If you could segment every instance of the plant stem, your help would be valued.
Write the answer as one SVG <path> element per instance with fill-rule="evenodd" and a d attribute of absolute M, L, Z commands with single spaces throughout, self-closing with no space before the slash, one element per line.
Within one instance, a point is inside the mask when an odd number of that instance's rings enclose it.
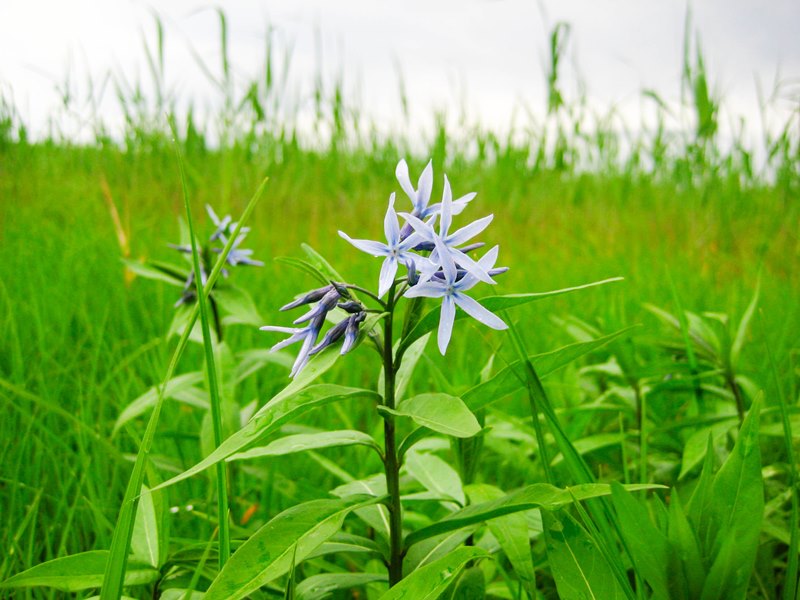
<path fill-rule="evenodd" d="M 384 460 L 387 490 L 389 496 L 390 534 L 389 585 L 394 587 L 402 578 L 402 509 L 400 500 L 399 477 L 400 466 L 397 453 L 396 442 L 396 433 L 394 417 L 390 415 L 384 415 Z M 389 292 L 389 302 L 387 306 L 387 315 L 384 321 L 384 340 L 383 355 L 384 377 L 384 406 L 393 410 L 395 406 L 395 381 L 396 369 L 393 356 L 393 336 L 394 290 L 394 283 Z"/>

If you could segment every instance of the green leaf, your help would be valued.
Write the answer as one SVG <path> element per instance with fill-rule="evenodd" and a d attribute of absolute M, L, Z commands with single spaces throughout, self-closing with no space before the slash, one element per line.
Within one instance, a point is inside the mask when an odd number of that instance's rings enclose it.
<path fill-rule="evenodd" d="M 710 436 L 712 440 L 712 448 L 722 443 L 728 432 L 736 423 L 736 415 L 732 415 L 729 419 L 713 425 L 699 429 L 692 434 L 687 440 L 684 447 L 681 463 L 681 470 L 678 479 L 681 480 L 699 464 L 702 462 L 709 447 L 708 441 Z"/>
<path fill-rule="evenodd" d="M 293 562 L 299 562 L 330 538 L 340 529 L 347 514 L 360 507 L 375 503 L 378 499 L 366 500 L 315 500 L 294 506 L 282 512 L 258 530 L 234 553 L 207 590 L 204 600 L 238 600 L 256 591 L 262 586 L 287 573 Z"/>
<path fill-rule="evenodd" d="M 760 276 L 753 296 L 738 326 L 734 340 L 731 347 L 730 360 L 731 365 L 734 369 L 738 364 L 739 359 L 746 337 L 748 328 L 756 309 L 759 299 L 761 283 Z"/>
<path fill-rule="evenodd" d="M 617 514 L 617 519 L 625 546 L 633 562 L 634 570 L 649 584 L 653 591 L 652 599 L 668 600 L 668 539 L 652 522 L 645 506 L 618 483 L 611 482 L 612 502 Z"/>
<path fill-rule="evenodd" d="M 527 486 L 496 500 L 471 505 L 446 517 L 435 523 L 409 534 L 405 542 L 407 547 L 430 537 L 470 525 L 513 513 L 539 508 L 556 509 L 576 501 L 610 495 L 611 491 L 609 484 L 583 484 L 562 489 L 546 483 L 538 483 Z M 664 486 L 652 484 L 630 484 L 625 488 L 634 491 L 639 490 L 663 488 Z M 467 486 L 466 491 L 469 496 L 471 487 Z"/>
<path fill-rule="evenodd" d="M 327 285 L 329 281 L 317 268 L 307 261 L 293 257 L 281 257 L 275 257 L 275 261 L 286 264 L 309 274 L 317 280 L 322 285 Z"/>
<path fill-rule="evenodd" d="M 359 431 L 351 430 L 338 430 L 336 431 L 324 431 L 316 433 L 292 435 L 277 439 L 266 446 L 252 448 L 244 452 L 238 453 L 228 458 L 229 461 L 242 460 L 270 456 L 280 456 L 309 450 L 345 446 L 360 445 L 370 447 L 381 456 L 381 448 L 370 435 Z"/>
<path fill-rule="evenodd" d="M 476 418 L 460 398 L 442 393 L 426 393 L 401 401 L 393 412 L 401 416 L 409 417 L 418 424 L 440 433 L 460 438 L 471 437 L 480 432 L 481 428 Z"/>
<path fill-rule="evenodd" d="M 448 497 L 453 499 L 461 506 L 467 504 L 461 480 L 457 472 L 446 462 L 434 454 L 423 452 L 412 451 L 406 455 L 405 468 L 411 476 L 428 490 L 441 497 Z"/>
<path fill-rule="evenodd" d="M 282 425 L 307 412 L 320 406 L 341 400 L 362 397 L 377 402 L 379 398 L 378 393 L 360 388 L 352 388 L 330 384 L 316 384 L 289 395 L 279 394 L 264 407 L 240 430 L 222 442 L 220 446 L 204 459 L 189 469 L 154 488 L 159 489 L 172 485 L 196 474 L 226 459 L 266 436 L 279 430 Z"/>
<path fill-rule="evenodd" d="M 169 264 L 152 261 L 141 262 L 137 260 L 123 258 L 122 261 L 130 271 L 139 276 L 149 279 L 161 281 L 177 287 L 183 288 L 188 277 L 189 271 Z"/>
<path fill-rule="evenodd" d="M 468 562 L 489 556 L 483 550 L 473 547 L 462 547 L 435 561 L 415 571 L 401 581 L 380 597 L 380 600 L 434 600 L 444 593 Z"/>
<path fill-rule="evenodd" d="M 158 520 L 153 495 L 147 487 L 143 485 L 134 523 L 133 535 L 131 541 L 131 550 L 132 558 L 144 564 L 148 564 L 156 568 L 160 567 L 160 549 Z"/>
<path fill-rule="evenodd" d="M 385 574 L 375 573 L 351 573 L 325 573 L 312 576 L 302 581 L 296 588 L 296 600 L 320 600 L 331 597 L 332 592 L 340 590 L 352 590 L 370 583 L 387 582 L 388 578 Z"/>
<path fill-rule="evenodd" d="M 704 549 L 714 557 L 701 596 L 703 600 L 733 599 L 745 597 L 757 554 L 764 509 L 764 495 L 758 435 L 759 414 L 761 402 L 760 396 L 754 402 L 743 423 L 733 450 L 714 478 L 710 495 L 713 499 L 709 507 L 711 544 Z"/>
<path fill-rule="evenodd" d="M 195 401 L 191 400 L 196 397 L 190 392 L 197 390 L 196 386 L 202 382 L 204 377 L 203 373 L 198 371 L 179 375 L 169 380 L 163 388 L 163 395 L 164 399 L 178 398 L 191 404 L 198 405 Z M 159 387 L 154 386 L 125 407 L 115 422 L 112 435 L 116 434 L 123 425 L 155 406 L 159 397 Z M 201 408 L 208 408 L 208 403 L 205 399 Z M 201 394 L 200 398 L 204 398 L 206 394 Z"/>
<path fill-rule="evenodd" d="M 387 494 L 386 482 L 384 473 L 379 473 L 363 479 L 350 481 L 334 489 L 331 493 L 342 498 L 347 498 L 366 494 L 375 497 L 381 497 Z M 373 506 L 368 506 L 357 510 L 355 514 L 371 527 L 387 541 L 390 535 L 390 515 L 387 507 L 381 503 Z"/>
<path fill-rule="evenodd" d="M 514 294 L 499 296 L 491 296 L 480 299 L 480 303 L 487 309 L 494 312 L 519 306 L 539 300 L 623 280 L 623 278 L 617 277 L 580 286 L 539 293 Z M 414 327 L 402 341 L 397 352 L 397 356 L 402 356 L 411 344 L 438 326 L 441 310 L 437 308 L 432 310 L 419 320 Z M 454 319 L 459 320 L 469 316 L 462 311 L 457 311 Z"/>
<path fill-rule="evenodd" d="M 309 245 L 302 242 L 301 247 L 307 256 L 311 265 L 325 276 L 328 281 L 344 282 L 345 280 L 339 273 L 322 255 Z"/>
<path fill-rule="evenodd" d="M 608 600 L 625 599 L 626 595 L 620 586 L 611 568 L 606 561 L 595 540 L 585 531 L 581 525 L 565 512 L 560 513 L 542 512 L 546 543 L 548 563 L 557 587 L 559 597 L 563 600 Z"/>
<path fill-rule="evenodd" d="M 244 290 L 233 285 L 227 284 L 226 286 L 216 288 L 212 293 L 212 297 L 218 304 L 223 314 L 222 321 L 224 325 L 232 325 L 237 324 L 257 327 L 263 325 L 264 321 L 257 308 L 251 296 Z"/>
<path fill-rule="evenodd" d="M 517 360 L 487 381 L 472 388 L 462 395 L 464 402 L 472 411 L 476 411 L 502 399 L 512 393 L 524 387 L 525 377 L 524 373 L 525 365 L 523 360 Z M 614 340 L 632 331 L 636 327 L 629 327 L 608 335 L 586 342 L 573 343 L 551 352 L 535 355 L 528 357 L 539 375 L 542 378 L 582 356 L 599 349 Z"/>
<path fill-rule="evenodd" d="M 535 572 L 532 558 L 530 540 L 527 520 L 524 515 L 517 513 L 496 518 L 487 522 L 489 529 L 497 540 L 530 598 L 536 598 L 535 583 Z M 499 488 L 485 484 L 474 484 L 469 487 L 470 501 L 478 503 L 487 502 L 505 497 L 505 493 Z"/>
<path fill-rule="evenodd" d="M 424 351 L 431 334 L 426 334 L 409 346 L 403 357 L 403 359 L 395 377 L 395 401 L 401 400 L 407 389 L 408 385 L 413 377 L 418 363 Z"/>
<path fill-rule="evenodd" d="M 9 589 L 42 586 L 52 587 L 62 591 L 73 592 L 100 587 L 110 552 L 103 550 L 81 553 L 59 558 L 39 564 L 0 583 L 0 589 Z M 129 586 L 149 584 L 158 579 L 160 573 L 152 566 L 134 559 L 129 559 L 124 585 Z"/>
<path fill-rule="evenodd" d="M 404 572 L 408 574 L 452 552 L 463 545 L 466 541 L 478 529 L 479 523 L 470 526 L 429 538 L 410 547 L 405 555 L 403 563 Z"/>
<path fill-rule="evenodd" d="M 453 586 L 449 598 L 451 600 L 485 600 L 486 596 L 486 588 L 485 575 L 480 567 L 477 566 L 464 569 Z"/>
<path fill-rule="evenodd" d="M 668 589 L 671 597 L 675 600 L 689 600 L 700 597 L 705 577 L 705 572 L 697 537 L 688 520 L 679 498 L 677 490 L 673 489 L 670 496 L 668 528 L 669 560 L 667 567 L 671 575 L 668 582 Z"/>

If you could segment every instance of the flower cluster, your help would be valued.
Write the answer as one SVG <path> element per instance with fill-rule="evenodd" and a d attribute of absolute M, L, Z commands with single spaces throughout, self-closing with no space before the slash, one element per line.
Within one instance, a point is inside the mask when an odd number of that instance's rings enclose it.
<path fill-rule="evenodd" d="M 341 284 L 332 282 L 328 285 L 311 291 L 279 309 L 285 311 L 305 305 L 316 303 L 308 312 L 293 321 L 294 325 L 307 324 L 301 327 L 263 326 L 260 330 L 285 333 L 290 336 L 275 345 L 270 350 L 275 351 L 297 342 L 302 342 L 301 348 L 293 365 L 290 376 L 293 377 L 302 370 L 312 356 L 344 337 L 340 353 L 345 354 L 353 348 L 357 339 L 360 326 L 366 317 L 365 309 L 359 302 L 352 300 L 346 288 Z M 329 312 L 335 308 L 341 309 L 349 315 L 329 329 L 321 341 L 317 342 L 322 327 Z"/>
<path fill-rule="evenodd" d="M 378 279 L 378 295 L 369 294 L 386 309 L 391 310 L 401 295 L 408 298 L 428 297 L 442 300 L 438 336 L 438 348 L 444 355 L 451 338 L 457 307 L 482 323 L 494 329 L 507 329 L 506 325 L 500 318 L 465 293 L 480 282 L 495 284 L 494 278 L 508 269 L 495 267 L 499 249 L 496 245 L 478 259 L 472 258 L 469 254 L 483 247 L 483 243 L 468 243 L 491 223 L 494 215 L 489 215 L 457 229 L 452 228 L 453 216 L 460 214 L 475 197 L 473 192 L 454 200 L 449 180 L 445 175 L 442 202 L 430 204 L 433 181 L 433 171 L 431 163 L 426 166 L 415 189 L 410 180 L 406 161 L 400 160 L 395 174 L 402 189 L 412 202 L 412 211 L 398 213 L 395 209 L 396 193 L 391 193 L 383 224 L 386 242 L 354 238 L 339 230 L 339 235 L 358 249 L 383 260 Z M 261 330 L 290 334 L 287 338 L 271 347 L 275 351 L 297 342 L 302 343 L 291 372 L 292 378 L 303 369 L 311 356 L 344 337 L 341 353 L 346 353 L 354 346 L 360 326 L 366 316 L 366 309 L 359 303 L 351 300 L 344 284 L 332 284 L 309 292 L 280 310 L 287 310 L 316 302 L 308 312 L 293 322 L 301 327 L 264 326 Z M 329 329 L 321 341 L 317 342 L 328 313 L 336 307 L 343 309 L 349 315 Z M 397 274 L 402 264 L 407 274 L 398 279 Z M 380 300 L 389 293 L 389 302 Z M 406 221 L 401 228 L 399 216 Z"/>
<path fill-rule="evenodd" d="M 207 212 L 215 228 L 214 231 L 200 250 L 201 259 L 200 266 L 202 285 L 206 283 L 211 267 L 211 257 L 209 252 L 220 254 L 235 230 L 237 223 L 228 215 L 221 219 L 216 214 L 210 205 L 206 205 Z M 250 230 L 250 227 L 242 227 L 226 258 L 226 265 L 233 267 L 241 265 L 264 266 L 263 262 L 252 258 L 253 250 L 240 247 Z M 175 306 L 193 302 L 196 298 L 194 281 L 195 275 L 191 268 L 184 286 L 181 298 L 176 302 Z M 190 257 L 192 253 L 191 245 L 187 244 L 183 245 L 169 244 L 170 247 Z M 225 277 L 229 276 L 228 268 L 223 268 L 221 274 Z"/>

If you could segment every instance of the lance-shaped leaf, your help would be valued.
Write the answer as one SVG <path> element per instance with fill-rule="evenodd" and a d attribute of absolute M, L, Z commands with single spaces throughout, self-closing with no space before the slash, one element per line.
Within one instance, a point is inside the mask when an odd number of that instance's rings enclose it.
<path fill-rule="evenodd" d="M 548 563 L 557 587 L 559 599 L 568 600 L 622 600 L 628 598 L 620 586 L 613 571 L 606 561 L 595 540 L 568 514 L 543 511 L 543 517 Z"/>
<path fill-rule="evenodd" d="M 109 552 L 104 550 L 86 552 L 59 558 L 39 564 L 0 583 L 0 589 L 11 589 L 41 586 L 52 587 L 69 593 L 99 587 L 102 583 Z M 124 586 L 144 585 L 157 580 L 159 576 L 158 570 L 149 564 L 133 559 L 129 559 L 124 582 Z"/>
<path fill-rule="evenodd" d="M 494 312 L 519 306 L 539 300 L 623 280 L 617 277 L 579 286 L 546 292 L 522 294 L 514 294 L 499 296 L 490 296 L 481 299 L 481 303 L 485 309 Z M 438 326 L 441 312 L 439 308 L 432 310 L 419 320 L 414 327 L 402 341 L 397 352 L 398 357 L 403 355 L 409 346 L 418 339 Z M 458 310 L 455 316 L 456 320 L 468 317 L 467 313 Z"/>
<path fill-rule="evenodd" d="M 426 427 L 437 432 L 461 438 L 471 437 L 480 432 L 481 428 L 476 418 L 460 398 L 442 393 L 427 393 L 412 397 L 399 403 L 394 411 L 383 409 L 395 415 L 409 417 L 419 425 Z"/>
<path fill-rule="evenodd" d="M 745 597 L 759 545 L 759 538 L 764 509 L 764 495 L 758 434 L 759 414 L 761 400 L 757 397 L 743 423 L 733 450 L 715 477 L 711 487 L 711 501 L 709 505 L 710 527 L 710 545 L 704 549 L 714 557 L 703 590 L 702 599 L 710 600 Z"/>
<path fill-rule="evenodd" d="M 339 531 L 346 516 L 353 510 L 380 501 L 371 497 L 368 501 L 323 499 L 315 500 L 294 506 L 277 515 L 254 534 L 234 553 L 207 590 L 204 600 L 237 600 L 257 591 L 260 587 L 287 573 L 294 563 L 298 563 Z"/>
<path fill-rule="evenodd" d="M 204 376 L 202 372 L 197 371 L 179 375 L 169 380 L 163 388 L 163 398 L 174 398 L 202 408 L 208 408 L 207 396 L 199 390 L 196 386 L 202 382 Z M 154 386 L 125 407 L 115 423 L 112 435 L 116 434 L 123 425 L 155 406 L 159 397 L 159 388 Z M 192 392 L 200 392 L 199 395 Z"/>
<path fill-rule="evenodd" d="M 527 520 L 523 514 L 518 513 L 507 515 L 488 521 L 488 527 L 502 548 L 524 588 L 532 599 L 536 597 L 535 586 L 535 574 L 531 551 Z M 470 500 L 479 503 L 500 499 L 506 494 L 500 489 L 491 485 L 475 484 L 469 487 Z"/>
<path fill-rule="evenodd" d="M 252 448 L 244 452 L 238 453 L 230 457 L 228 461 L 241 460 L 271 456 L 279 456 L 306 451 L 326 448 L 359 445 L 370 447 L 381 456 L 381 449 L 371 436 L 363 432 L 352 430 L 338 430 L 336 431 L 322 431 L 314 433 L 292 435 L 277 439 L 265 446 Z"/>
<path fill-rule="evenodd" d="M 435 600 L 447 589 L 467 563 L 476 559 L 488 557 L 485 551 L 475 547 L 462 547 L 435 561 L 415 571 L 380 597 L 380 600 Z"/>
<path fill-rule="evenodd" d="M 434 454 L 421 452 L 411 451 L 406 456 L 405 468 L 412 477 L 424 487 L 438 497 L 452 498 L 462 506 L 466 504 L 466 500 L 461 480 L 457 472 L 446 462 Z M 447 503 L 451 507 L 455 506 L 451 503 Z"/>
<path fill-rule="evenodd" d="M 296 600 L 318 600 L 331 597 L 331 593 L 341 590 L 352 590 L 370 583 L 384 582 L 388 580 L 387 575 L 379 573 L 324 573 L 309 577 L 298 584 L 295 593 Z"/>
<path fill-rule="evenodd" d="M 462 395 L 464 402 L 472 411 L 476 411 L 502 399 L 525 385 L 524 364 L 523 360 L 517 360 L 499 372 L 492 378 L 470 389 Z M 586 342 L 573 343 L 551 352 L 531 356 L 528 358 L 534 366 L 538 375 L 542 378 L 582 356 L 599 349 L 614 340 L 630 332 L 636 326 L 626 328 L 605 336 Z"/>
<path fill-rule="evenodd" d="M 264 407 L 241 429 L 225 440 L 211 454 L 189 469 L 153 489 L 159 489 L 172 485 L 196 474 L 241 451 L 266 436 L 279 430 L 281 426 L 304 413 L 323 405 L 342 400 L 363 397 L 376 402 L 379 398 L 376 392 L 360 388 L 353 388 L 329 384 L 320 384 L 310 386 L 291 395 L 272 400 Z"/>
<path fill-rule="evenodd" d="M 649 584 L 653 591 L 652 598 L 656 600 L 668 600 L 668 554 L 669 546 L 666 535 L 655 526 L 648 515 L 647 508 L 617 482 L 612 482 L 612 501 L 617 514 L 617 519 L 625 545 L 631 557 L 636 572 Z"/>
<path fill-rule="evenodd" d="M 556 509 L 573 502 L 609 495 L 611 491 L 609 484 L 583 484 L 563 489 L 544 483 L 537 483 L 525 487 L 499 499 L 471 505 L 444 518 L 438 522 L 413 532 L 405 539 L 406 546 L 410 546 L 429 537 L 502 516 L 536 508 Z M 664 486 L 652 484 L 631 484 L 624 487 L 630 491 L 664 488 Z M 466 490 L 469 495 L 469 485 Z"/>

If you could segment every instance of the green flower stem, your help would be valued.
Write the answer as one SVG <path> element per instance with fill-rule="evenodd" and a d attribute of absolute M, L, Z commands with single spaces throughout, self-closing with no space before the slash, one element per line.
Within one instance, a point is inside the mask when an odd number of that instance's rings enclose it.
<path fill-rule="evenodd" d="M 386 477 L 387 491 L 389 496 L 390 530 L 390 544 L 389 581 L 390 587 L 401 581 L 403 556 L 402 549 L 402 510 L 400 498 L 399 479 L 400 464 L 397 452 L 396 441 L 396 431 L 394 417 L 388 413 L 384 418 L 384 461 Z M 395 304 L 394 299 L 395 285 L 394 283 L 388 293 L 387 315 L 384 321 L 383 357 L 384 377 L 384 406 L 392 410 L 395 408 L 395 377 L 399 363 L 395 364 L 393 353 L 393 319 Z"/>

